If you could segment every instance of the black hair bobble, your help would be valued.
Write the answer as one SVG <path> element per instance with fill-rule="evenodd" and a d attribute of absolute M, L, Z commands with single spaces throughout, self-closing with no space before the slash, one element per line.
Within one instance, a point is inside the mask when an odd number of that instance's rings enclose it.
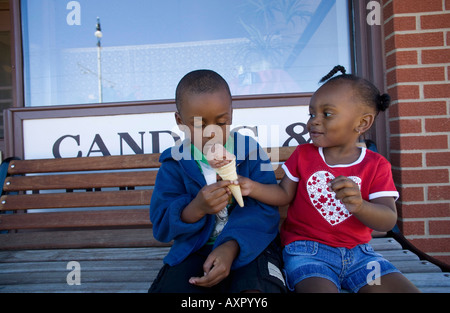
<path fill-rule="evenodd" d="M 379 95 L 377 100 L 377 106 L 378 110 L 382 112 L 389 108 L 391 100 L 389 95 L 385 93 L 386 94 Z"/>

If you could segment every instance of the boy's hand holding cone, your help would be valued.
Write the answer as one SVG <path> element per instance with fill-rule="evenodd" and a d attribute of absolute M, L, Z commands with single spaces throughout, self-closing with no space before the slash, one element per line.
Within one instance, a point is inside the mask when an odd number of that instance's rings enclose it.
<path fill-rule="evenodd" d="M 227 151 L 222 145 L 218 144 L 211 145 L 211 147 L 206 156 L 208 162 L 220 177 L 224 180 L 236 181 L 238 178 L 236 168 L 235 156 Z M 244 204 L 240 186 L 231 184 L 228 187 L 241 208 Z"/>

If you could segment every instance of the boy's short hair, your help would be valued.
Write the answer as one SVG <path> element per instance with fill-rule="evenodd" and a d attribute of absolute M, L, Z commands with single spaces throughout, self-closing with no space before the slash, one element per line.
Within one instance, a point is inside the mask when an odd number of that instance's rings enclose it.
<path fill-rule="evenodd" d="M 175 96 L 176 107 L 179 112 L 185 96 L 189 94 L 212 93 L 222 89 L 226 91 L 229 95 L 231 100 L 231 94 L 228 83 L 226 82 L 224 78 L 217 73 L 211 70 L 202 69 L 193 71 L 185 75 L 180 81 L 177 86 Z"/>

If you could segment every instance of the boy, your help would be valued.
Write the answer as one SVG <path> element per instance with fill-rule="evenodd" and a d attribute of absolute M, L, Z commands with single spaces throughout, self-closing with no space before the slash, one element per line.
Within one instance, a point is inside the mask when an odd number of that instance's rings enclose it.
<path fill-rule="evenodd" d="M 241 209 L 234 200 L 230 203 L 229 189 L 230 181 L 218 181 L 215 173 L 205 160 L 204 156 L 211 145 L 217 143 L 225 145 L 226 149 L 235 154 L 238 174 L 245 176 L 263 183 L 276 183 L 273 171 L 262 171 L 261 166 L 271 161 L 265 156 L 262 161 L 257 155 L 262 151 L 256 143 L 249 138 L 236 133 L 229 135 L 229 128 L 232 122 L 232 101 L 228 85 L 220 75 L 210 70 L 198 70 L 189 73 L 182 78 L 176 89 L 176 122 L 186 135 L 184 142 L 163 152 L 160 159 L 161 165 L 158 173 L 150 207 L 150 217 L 153 224 L 153 232 L 156 239 L 165 242 L 173 241 L 172 249 L 164 259 L 164 265 L 148 292 L 285 292 L 284 278 L 281 273 L 282 264 L 279 246 L 276 242 L 278 232 L 279 214 L 276 207 L 263 204 L 251 198 L 244 198 L 245 205 Z"/>

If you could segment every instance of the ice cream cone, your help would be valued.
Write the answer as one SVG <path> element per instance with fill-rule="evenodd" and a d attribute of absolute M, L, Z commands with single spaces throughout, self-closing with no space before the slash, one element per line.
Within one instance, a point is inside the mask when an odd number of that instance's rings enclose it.
<path fill-rule="evenodd" d="M 231 162 L 219 168 L 215 168 L 215 170 L 220 177 L 224 180 L 229 180 L 234 181 L 238 179 L 238 178 L 236 170 L 236 165 L 235 160 L 234 158 Z M 229 185 L 228 187 L 231 191 L 233 195 L 240 207 L 243 207 L 244 205 L 243 199 L 240 186 L 238 185 Z"/>

